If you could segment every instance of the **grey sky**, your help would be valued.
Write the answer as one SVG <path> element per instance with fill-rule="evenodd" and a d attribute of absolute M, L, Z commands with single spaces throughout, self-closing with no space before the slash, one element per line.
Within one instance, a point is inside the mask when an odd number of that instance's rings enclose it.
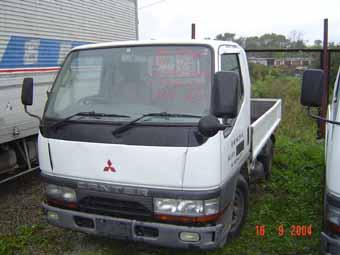
<path fill-rule="evenodd" d="M 167 0 L 158 4 L 145 8 L 139 9 L 140 39 L 190 39 L 191 23 L 196 23 L 197 27 L 197 38 L 214 37 L 217 33 L 230 32 L 235 33 L 239 36 L 249 36 L 260 35 L 266 33 L 278 33 L 289 36 L 291 31 L 295 30 L 302 33 L 304 39 L 312 43 L 317 39 L 322 39 L 323 27 L 323 18 L 329 18 L 329 25 L 330 41 L 340 42 L 340 0 L 286 0 L 282 1 L 272 0 L 211 0 L 207 1 L 199 0 Z M 140 7 L 151 5 L 158 0 L 138 0 Z"/>

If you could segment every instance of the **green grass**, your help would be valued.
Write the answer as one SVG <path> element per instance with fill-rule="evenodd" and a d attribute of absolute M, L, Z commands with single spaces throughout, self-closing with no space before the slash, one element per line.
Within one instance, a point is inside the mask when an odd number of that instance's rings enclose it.
<path fill-rule="evenodd" d="M 322 222 L 322 202 L 324 167 L 323 154 L 323 144 L 316 141 L 316 126 L 314 121 L 307 117 L 305 112 L 299 104 L 300 85 L 299 79 L 288 77 L 277 77 L 267 76 L 262 80 L 258 80 L 253 87 L 253 93 L 255 97 L 262 97 L 283 98 L 283 119 L 277 134 L 273 174 L 270 181 L 259 185 L 256 190 L 251 196 L 251 203 L 248 218 L 240 237 L 221 249 L 209 252 L 185 251 L 176 251 L 168 249 L 152 247 L 142 244 L 116 241 L 104 238 L 94 237 L 55 228 L 45 224 L 20 226 L 15 234 L 0 237 L 0 254 L 10 255 L 15 254 L 78 254 L 82 255 L 99 254 L 103 255 L 116 254 L 193 254 L 249 254 L 253 255 L 268 254 L 319 254 L 319 241 Z M 291 225 L 313 225 L 312 237 L 295 237 L 290 235 L 290 229 Z M 266 225 L 265 237 L 256 236 L 256 225 Z M 278 236 L 277 229 L 281 223 L 286 228 L 286 234 L 282 237 Z"/>
<path fill-rule="evenodd" d="M 255 194 L 252 203 L 248 220 L 240 238 L 224 249 L 223 254 L 242 254 L 248 250 L 247 254 L 319 254 L 319 241 L 322 222 L 322 202 L 324 167 L 323 154 L 323 145 L 316 141 L 316 128 L 315 121 L 311 120 L 299 104 L 300 82 L 297 78 L 286 77 L 276 78 L 268 76 L 262 81 L 258 81 L 254 84 L 253 91 L 255 97 L 265 97 L 282 98 L 283 104 L 283 118 L 276 136 L 277 138 L 275 152 L 273 175 L 270 181 L 262 185 L 261 189 L 264 193 L 260 195 Z M 313 234 L 311 238 L 294 237 L 289 234 L 291 225 L 313 225 Z M 255 225 L 266 225 L 268 232 L 265 238 L 255 237 Z M 282 223 L 288 232 L 283 238 L 278 236 L 277 229 Z"/>
<path fill-rule="evenodd" d="M 72 234 L 72 232 L 68 232 L 51 227 L 45 224 L 39 225 L 26 225 L 18 226 L 16 233 L 13 234 L 0 236 L 0 255 L 14 255 L 21 254 L 19 255 L 42 254 L 63 254 L 63 250 L 70 250 L 72 247 L 69 241 Z"/>

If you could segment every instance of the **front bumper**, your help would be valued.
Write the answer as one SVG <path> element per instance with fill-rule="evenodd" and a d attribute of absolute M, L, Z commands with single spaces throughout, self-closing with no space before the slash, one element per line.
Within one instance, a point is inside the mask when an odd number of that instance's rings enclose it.
<path fill-rule="evenodd" d="M 61 209 L 44 204 L 42 204 L 46 215 L 48 211 L 58 214 L 58 219 L 52 219 L 47 216 L 47 221 L 51 224 L 60 227 L 79 231 L 96 235 L 107 236 L 118 239 L 138 241 L 161 246 L 176 248 L 184 248 L 213 249 L 219 247 L 221 243 L 225 240 L 226 234 L 222 224 L 206 227 L 196 227 L 182 226 L 159 223 L 144 222 L 133 220 L 117 218 L 68 210 Z M 181 232 L 187 232 L 198 233 L 200 237 L 200 240 L 196 242 L 188 242 L 182 241 L 179 237 Z M 88 222 L 91 222 L 90 227 L 79 226 L 79 219 L 82 219 Z"/>
<path fill-rule="evenodd" d="M 332 237 L 331 237 L 324 232 L 322 232 L 321 235 L 321 244 L 322 254 L 329 255 L 336 255 L 340 254 L 340 239 L 336 239 Z"/>

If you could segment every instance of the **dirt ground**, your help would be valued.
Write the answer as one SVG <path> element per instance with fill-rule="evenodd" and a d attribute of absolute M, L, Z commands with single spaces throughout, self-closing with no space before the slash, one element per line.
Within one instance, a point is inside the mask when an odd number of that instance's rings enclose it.
<path fill-rule="evenodd" d="M 26 224 L 41 224 L 43 220 L 41 208 L 41 203 L 43 196 L 43 186 L 40 180 L 39 173 L 35 171 L 35 173 L 21 177 L 8 183 L 0 185 L 0 235 L 7 234 L 14 234 L 18 226 Z"/>

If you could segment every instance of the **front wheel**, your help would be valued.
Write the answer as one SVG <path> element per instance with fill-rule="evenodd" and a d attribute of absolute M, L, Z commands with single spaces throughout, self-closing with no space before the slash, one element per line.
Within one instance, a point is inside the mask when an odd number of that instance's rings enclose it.
<path fill-rule="evenodd" d="M 228 240 L 231 240 L 240 235 L 240 233 L 241 229 L 244 224 L 248 211 L 249 199 L 249 195 L 248 184 L 242 175 L 240 175 L 238 181 L 237 185 L 233 202 L 233 208 L 232 219 L 231 228 L 228 235 Z"/>

